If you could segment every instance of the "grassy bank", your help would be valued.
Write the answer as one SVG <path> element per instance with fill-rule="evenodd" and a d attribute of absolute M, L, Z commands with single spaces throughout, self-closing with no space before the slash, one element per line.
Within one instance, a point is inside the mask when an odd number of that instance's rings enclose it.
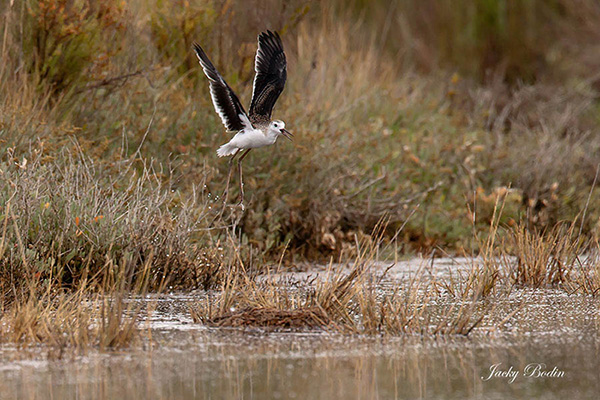
<path fill-rule="evenodd" d="M 498 198 L 495 216 L 478 257 L 461 260 L 445 273 L 433 268 L 434 258 L 423 258 L 407 270 L 398 269 L 392 260 L 382 263 L 379 257 L 384 246 L 385 225 L 380 224 L 370 240 L 357 241 L 354 259 L 311 269 L 309 277 L 291 276 L 280 264 L 258 274 L 251 271 L 238 254 L 235 262 L 224 269 L 222 279 L 209 290 L 196 291 L 184 313 L 196 323 L 217 328 L 260 329 L 280 331 L 301 331 L 332 332 L 336 334 L 433 337 L 442 336 L 468 336 L 475 332 L 508 332 L 504 326 L 520 326 L 520 312 L 524 307 L 535 306 L 533 294 L 585 297 L 596 303 L 600 292 L 600 260 L 598 243 L 585 255 L 578 254 L 582 244 L 573 225 L 560 225 L 547 235 L 534 235 L 520 225 L 499 235 L 498 225 L 503 200 Z M 149 258 L 134 277 L 129 276 L 130 268 L 125 262 L 93 275 L 89 264 L 84 267 L 84 275 L 75 288 L 60 290 L 60 282 L 29 276 L 22 277 L 28 290 L 14 293 L 14 287 L 3 292 L 0 320 L 0 343 L 15 343 L 24 348 L 43 344 L 48 357 L 62 357 L 91 349 L 109 350 L 139 345 L 153 347 L 151 321 L 157 301 L 168 288 L 169 281 L 165 279 L 159 288 L 152 287 L 155 276 L 153 259 Z M 145 298 L 149 290 L 159 293 L 159 297 Z M 91 285 L 99 276 L 103 276 L 102 281 Z M 397 275 L 389 275 L 393 268 Z"/>

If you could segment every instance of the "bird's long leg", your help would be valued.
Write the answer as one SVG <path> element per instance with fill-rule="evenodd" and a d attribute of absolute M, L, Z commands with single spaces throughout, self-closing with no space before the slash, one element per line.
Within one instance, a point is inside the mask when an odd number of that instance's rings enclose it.
<path fill-rule="evenodd" d="M 240 203 L 238 203 L 242 206 L 242 210 L 244 208 L 243 204 L 244 196 L 243 186 L 242 171 L 242 162 L 243 160 L 250 151 L 252 149 L 247 149 L 238 160 L 239 179 L 240 191 Z"/>
<path fill-rule="evenodd" d="M 228 175 L 226 183 L 226 187 L 224 191 L 222 196 L 223 200 L 223 204 L 226 204 L 228 198 L 228 194 L 230 182 L 231 177 L 233 169 L 234 159 L 238 154 L 241 150 L 242 149 L 238 149 L 233 155 L 230 159 L 228 163 L 229 164 L 229 168 Z"/>

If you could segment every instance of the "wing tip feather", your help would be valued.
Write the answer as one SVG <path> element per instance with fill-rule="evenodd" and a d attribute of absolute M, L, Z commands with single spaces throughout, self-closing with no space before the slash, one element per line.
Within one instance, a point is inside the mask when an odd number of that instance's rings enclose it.
<path fill-rule="evenodd" d="M 209 81 L 209 90 L 215 111 L 219 116 L 223 124 L 227 130 L 235 131 L 243 129 L 244 124 L 239 115 L 245 115 L 245 111 L 235 93 L 227 84 L 210 60 L 200 45 L 195 41 L 192 46 L 198 58 L 204 73 Z"/>
<path fill-rule="evenodd" d="M 255 62 L 255 70 L 256 74 L 253 86 L 253 93 L 250 110 L 250 115 L 255 117 L 258 115 L 270 118 L 272 111 L 279 96 L 284 88 L 287 77 L 287 72 L 286 68 L 287 62 L 281 39 L 277 31 L 267 30 L 258 34 L 258 47 Z"/>
<path fill-rule="evenodd" d="M 196 54 L 199 59 L 202 60 L 206 54 L 200 45 L 196 42 L 194 42 L 192 46 L 192 47 Z"/>

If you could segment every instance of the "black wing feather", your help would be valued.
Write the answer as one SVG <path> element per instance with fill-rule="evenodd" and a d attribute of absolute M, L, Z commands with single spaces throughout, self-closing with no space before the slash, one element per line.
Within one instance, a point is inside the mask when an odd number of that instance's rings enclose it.
<path fill-rule="evenodd" d="M 240 114 L 247 115 L 237 96 L 218 72 L 199 44 L 194 43 L 193 47 L 205 74 L 209 78 L 210 91 L 215 109 L 221 118 L 224 126 L 231 131 L 237 131 L 241 130 L 245 127 L 243 122 L 240 118 Z"/>
<path fill-rule="evenodd" d="M 258 48 L 255 60 L 255 69 L 256 75 L 254 81 L 253 94 L 250 109 L 250 117 L 254 120 L 263 118 L 270 119 L 273 108 L 277 100 L 284 88 L 287 76 L 287 63 L 281 39 L 277 32 L 265 31 L 258 36 Z"/>

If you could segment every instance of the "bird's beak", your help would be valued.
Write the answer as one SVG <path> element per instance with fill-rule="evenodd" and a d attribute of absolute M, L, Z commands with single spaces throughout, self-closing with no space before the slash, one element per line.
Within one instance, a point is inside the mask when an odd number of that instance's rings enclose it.
<path fill-rule="evenodd" d="M 281 132 L 284 137 L 289 140 L 292 141 L 292 139 L 294 135 L 290 132 L 285 129 L 282 129 Z"/>

